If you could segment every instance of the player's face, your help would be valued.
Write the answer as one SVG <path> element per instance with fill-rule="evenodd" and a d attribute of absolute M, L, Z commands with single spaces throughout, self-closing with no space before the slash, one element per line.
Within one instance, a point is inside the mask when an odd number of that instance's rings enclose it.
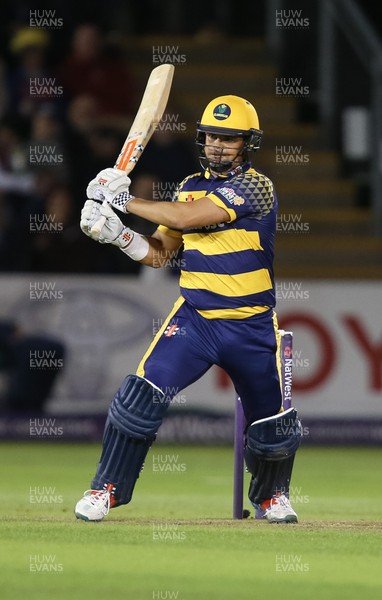
<path fill-rule="evenodd" d="M 218 134 L 206 133 L 205 148 L 205 154 L 208 160 L 215 163 L 226 162 L 232 162 L 232 166 L 235 167 L 243 161 L 242 152 L 244 144 L 243 138 L 239 137 L 222 135 Z"/>

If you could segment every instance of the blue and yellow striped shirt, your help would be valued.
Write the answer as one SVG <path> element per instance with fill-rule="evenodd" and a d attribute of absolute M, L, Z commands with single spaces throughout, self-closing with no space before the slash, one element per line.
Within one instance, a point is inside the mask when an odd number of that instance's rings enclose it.
<path fill-rule="evenodd" d="M 206 196 L 229 213 L 230 218 L 228 222 L 181 231 L 177 231 L 163 226 L 158 228 L 171 237 L 182 237 L 184 246 L 180 279 L 181 296 L 205 318 L 243 319 L 267 310 L 275 305 L 275 297 L 273 275 L 274 242 L 276 226 L 277 206 L 277 198 L 270 179 L 255 170 L 249 162 L 237 168 L 226 177 L 212 177 L 208 171 L 192 175 L 183 180 L 179 186 L 174 200 L 180 202 L 195 201 Z"/>

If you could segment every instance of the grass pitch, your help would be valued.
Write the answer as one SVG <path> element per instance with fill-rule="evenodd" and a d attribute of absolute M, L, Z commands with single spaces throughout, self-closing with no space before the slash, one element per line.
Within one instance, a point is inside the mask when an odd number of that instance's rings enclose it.
<path fill-rule="evenodd" d="M 382 486 L 380 449 L 327 449 L 301 448 L 297 456 L 291 491 L 292 500 L 301 522 L 296 525 L 272 525 L 251 519 L 236 522 L 231 519 L 232 507 L 233 451 L 229 448 L 172 447 L 156 445 L 151 450 L 131 504 L 114 510 L 103 523 L 87 523 L 74 519 L 73 506 L 90 482 L 98 460 L 100 447 L 96 445 L 70 445 L 35 441 L 27 444 L 1 444 L 1 523 L 0 595 L 3 600 L 40 600 L 51 599 L 74 600 L 103 595 L 118 600 L 206 600 L 265 599 L 279 597 L 285 600 L 349 600 L 379 596 L 382 586 Z"/>

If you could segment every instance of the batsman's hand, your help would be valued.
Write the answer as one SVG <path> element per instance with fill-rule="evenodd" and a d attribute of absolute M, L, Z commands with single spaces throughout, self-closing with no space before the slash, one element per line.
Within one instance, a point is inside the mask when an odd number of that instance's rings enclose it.
<path fill-rule="evenodd" d="M 104 244 L 111 244 L 123 249 L 131 242 L 134 232 L 125 226 L 113 210 L 109 204 L 102 204 L 93 200 L 87 200 L 85 203 L 81 213 L 80 227 L 83 232 L 94 240 Z M 101 231 L 96 233 L 92 231 L 92 227 L 101 217 L 104 217 L 105 221 Z"/>
<path fill-rule="evenodd" d="M 129 191 L 131 181 L 124 171 L 114 168 L 106 168 L 98 173 L 96 177 L 90 182 L 87 188 L 87 196 L 88 198 L 107 202 L 122 212 L 127 213 L 128 211 L 127 206 L 130 200 L 133 199 Z"/>
<path fill-rule="evenodd" d="M 92 226 L 100 219 L 101 215 L 100 211 L 101 207 L 101 203 L 96 201 L 88 199 L 85 203 L 82 209 L 81 214 L 80 227 L 83 232 L 88 236 L 93 238 L 91 231 Z"/>

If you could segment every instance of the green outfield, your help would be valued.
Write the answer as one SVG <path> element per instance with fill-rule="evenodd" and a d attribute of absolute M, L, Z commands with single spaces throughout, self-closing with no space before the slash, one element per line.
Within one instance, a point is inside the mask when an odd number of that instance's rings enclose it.
<path fill-rule="evenodd" d="M 366 599 L 379 597 L 382 587 L 382 449 L 329 449 L 301 448 L 297 457 L 291 495 L 301 522 L 297 525 L 273 525 L 252 520 L 231 521 L 233 453 L 230 448 L 153 446 L 131 505 L 113 510 L 103 523 L 76 522 L 72 507 L 89 483 L 99 455 L 99 445 L 71 445 L 44 442 L 1 444 L 1 507 L 0 540 L 1 546 L 0 593 L 3 600 L 84 599 L 106 597 L 115 600 L 190 600 L 283 598 L 287 600 Z"/>

